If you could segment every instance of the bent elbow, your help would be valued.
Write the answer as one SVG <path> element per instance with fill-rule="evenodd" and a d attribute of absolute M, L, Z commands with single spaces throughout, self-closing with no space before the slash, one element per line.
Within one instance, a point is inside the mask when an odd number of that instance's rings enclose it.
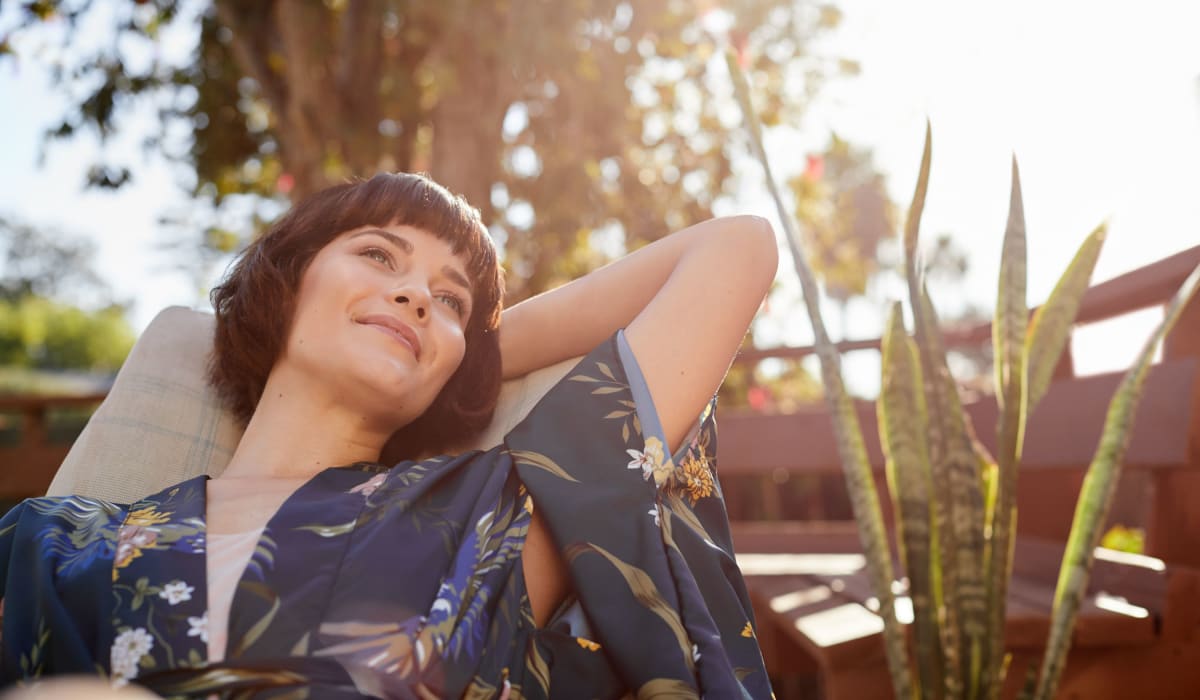
<path fill-rule="evenodd" d="M 779 259 L 778 241 L 773 227 L 768 219 L 757 215 L 742 215 L 732 218 L 737 220 L 738 242 L 738 258 L 762 273 L 768 286 L 776 275 Z"/>

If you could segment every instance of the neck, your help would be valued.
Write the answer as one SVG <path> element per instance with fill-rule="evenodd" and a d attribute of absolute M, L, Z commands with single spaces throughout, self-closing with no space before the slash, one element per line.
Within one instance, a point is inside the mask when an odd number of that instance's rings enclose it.
<path fill-rule="evenodd" d="M 330 467 L 377 460 L 390 432 L 374 424 L 367 415 L 350 409 L 339 397 L 315 395 L 313 382 L 289 381 L 273 372 L 230 462 L 220 478 L 268 478 L 305 480 Z"/>

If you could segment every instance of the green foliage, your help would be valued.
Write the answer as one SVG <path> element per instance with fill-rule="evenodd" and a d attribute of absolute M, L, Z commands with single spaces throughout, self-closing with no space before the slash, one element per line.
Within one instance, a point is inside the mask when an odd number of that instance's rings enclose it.
<path fill-rule="evenodd" d="M 44 231 L 0 216 L 0 257 L 5 263 L 0 278 L 0 369 L 0 391 L 11 393 L 70 393 L 70 383 L 36 370 L 83 370 L 113 372 L 118 369 L 132 346 L 134 334 L 125 317 L 125 308 L 112 302 L 111 293 L 92 267 L 93 246 L 57 231 Z M 68 303 L 64 299 L 89 299 L 94 310 L 85 310 Z"/>
<path fill-rule="evenodd" d="M 56 231 L 42 231 L 32 226 L 0 216 L 0 257 L 3 261 L 3 271 L 0 275 L 0 299 L 16 301 L 30 295 L 50 297 L 71 294 L 92 299 L 109 297 L 108 290 L 93 269 L 91 262 L 95 254 L 94 246 Z"/>
<path fill-rule="evenodd" d="M 120 307 L 110 307 L 91 312 L 44 298 L 30 295 L 16 300 L 0 300 L 0 366 L 33 369 L 79 369 L 103 371 L 117 371 L 132 346 L 135 336 Z"/>
<path fill-rule="evenodd" d="M 1100 547 L 1133 554 L 1145 554 L 1145 531 L 1140 528 L 1130 528 L 1119 524 L 1111 527 L 1101 538 Z"/>
<path fill-rule="evenodd" d="M 229 201 L 252 202 L 265 222 L 277 215 L 280 204 L 332 182 L 385 170 L 425 170 L 479 207 L 505 249 L 512 302 L 606 263 L 604 256 L 576 254 L 594 231 L 614 229 L 628 250 L 709 215 L 733 179 L 721 116 L 729 104 L 709 97 L 707 72 L 717 44 L 694 5 L 673 0 L 563 2 L 525 0 L 401 3 L 395 0 L 349 0 L 325 3 L 150 0 L 107 5 L 47 0 L 26 6 L 26 20 L 8 44 L 20 51 L 22 35 L 36 32 L 47 20 L 64 24 L 65 59 L 56 72 L 65 93 L 77 95 L 48 136 L 68 139 L 84 131 L 108 135 L 124 128 L 130 108 L 139 103 L 159 106 L 163 127 L 150 143 L 195 172 L 194 193 L 219 211 L 187 217 L 186 230 L 205 232 L 199 246 L 228 250 L 232 240 L 218 213 Z M 770 123 L 796 120 L 801 99 L 786 76 L 802 72 L 806 97 L 828 76 L 854 72 L 854 63 L 809 55 L 809 41 L 839 24 L 839 11 L 782 0 L 736 0 L 722 5 L 737 36 L 752 38 L 765 54 L 747 67 L 766 97 L 759 109 Z M 74 26 L 111 20 L 113 38 L 88 51 L 73 48 Z M 136 174 L 120 163 L 103 163 L 94 170 L 93 184 L 117 187 Z M 178 60 L 180 36 L 198 36 L 195 50 Z"/>

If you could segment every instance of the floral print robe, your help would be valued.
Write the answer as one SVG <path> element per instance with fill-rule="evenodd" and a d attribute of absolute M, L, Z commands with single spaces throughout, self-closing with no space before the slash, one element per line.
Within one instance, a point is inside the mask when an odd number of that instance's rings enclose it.
<path fill-rule="evenodd" d="M 97 674 L 175 697 L 384 698 L 766 698 L 771 696 L 744 584 L 733 556 L 727 520 L 714 472 L 715 428 L 710 404 L 681 448 L 668 457 L 654 407 L 621 331 L 585 357 L 495 449 L 395 465 L 358 464 L 324 470 L 295 492 L 270 520 L 236 589 L 230 613 L 226 661 L 208 663 L 205 547 L 206 477 L 197 477 L 126 506 L 83 497 L 30 499 L 10 511 L 0 523 L 0 558 L 4 608 L 0 678 L 5 684 L 63 673 Z M 567 564 L 574 593 L 541 629 L 534 624 L 519 559 L 535 502 Z"/>

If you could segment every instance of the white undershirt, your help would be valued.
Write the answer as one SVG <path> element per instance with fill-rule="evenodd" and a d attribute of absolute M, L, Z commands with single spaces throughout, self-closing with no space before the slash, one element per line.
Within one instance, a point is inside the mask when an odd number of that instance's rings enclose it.
<path fill-rule="evenodd" d="M 207 560 L 208 622 L 208 656 L 210 662 L 219 662 L 225 658 L 229 615 L 233 597 L 237 585 L 265 528 L 260 528 L 246 532 L 230 534 L 208 534 L 206 544 Z"/>

